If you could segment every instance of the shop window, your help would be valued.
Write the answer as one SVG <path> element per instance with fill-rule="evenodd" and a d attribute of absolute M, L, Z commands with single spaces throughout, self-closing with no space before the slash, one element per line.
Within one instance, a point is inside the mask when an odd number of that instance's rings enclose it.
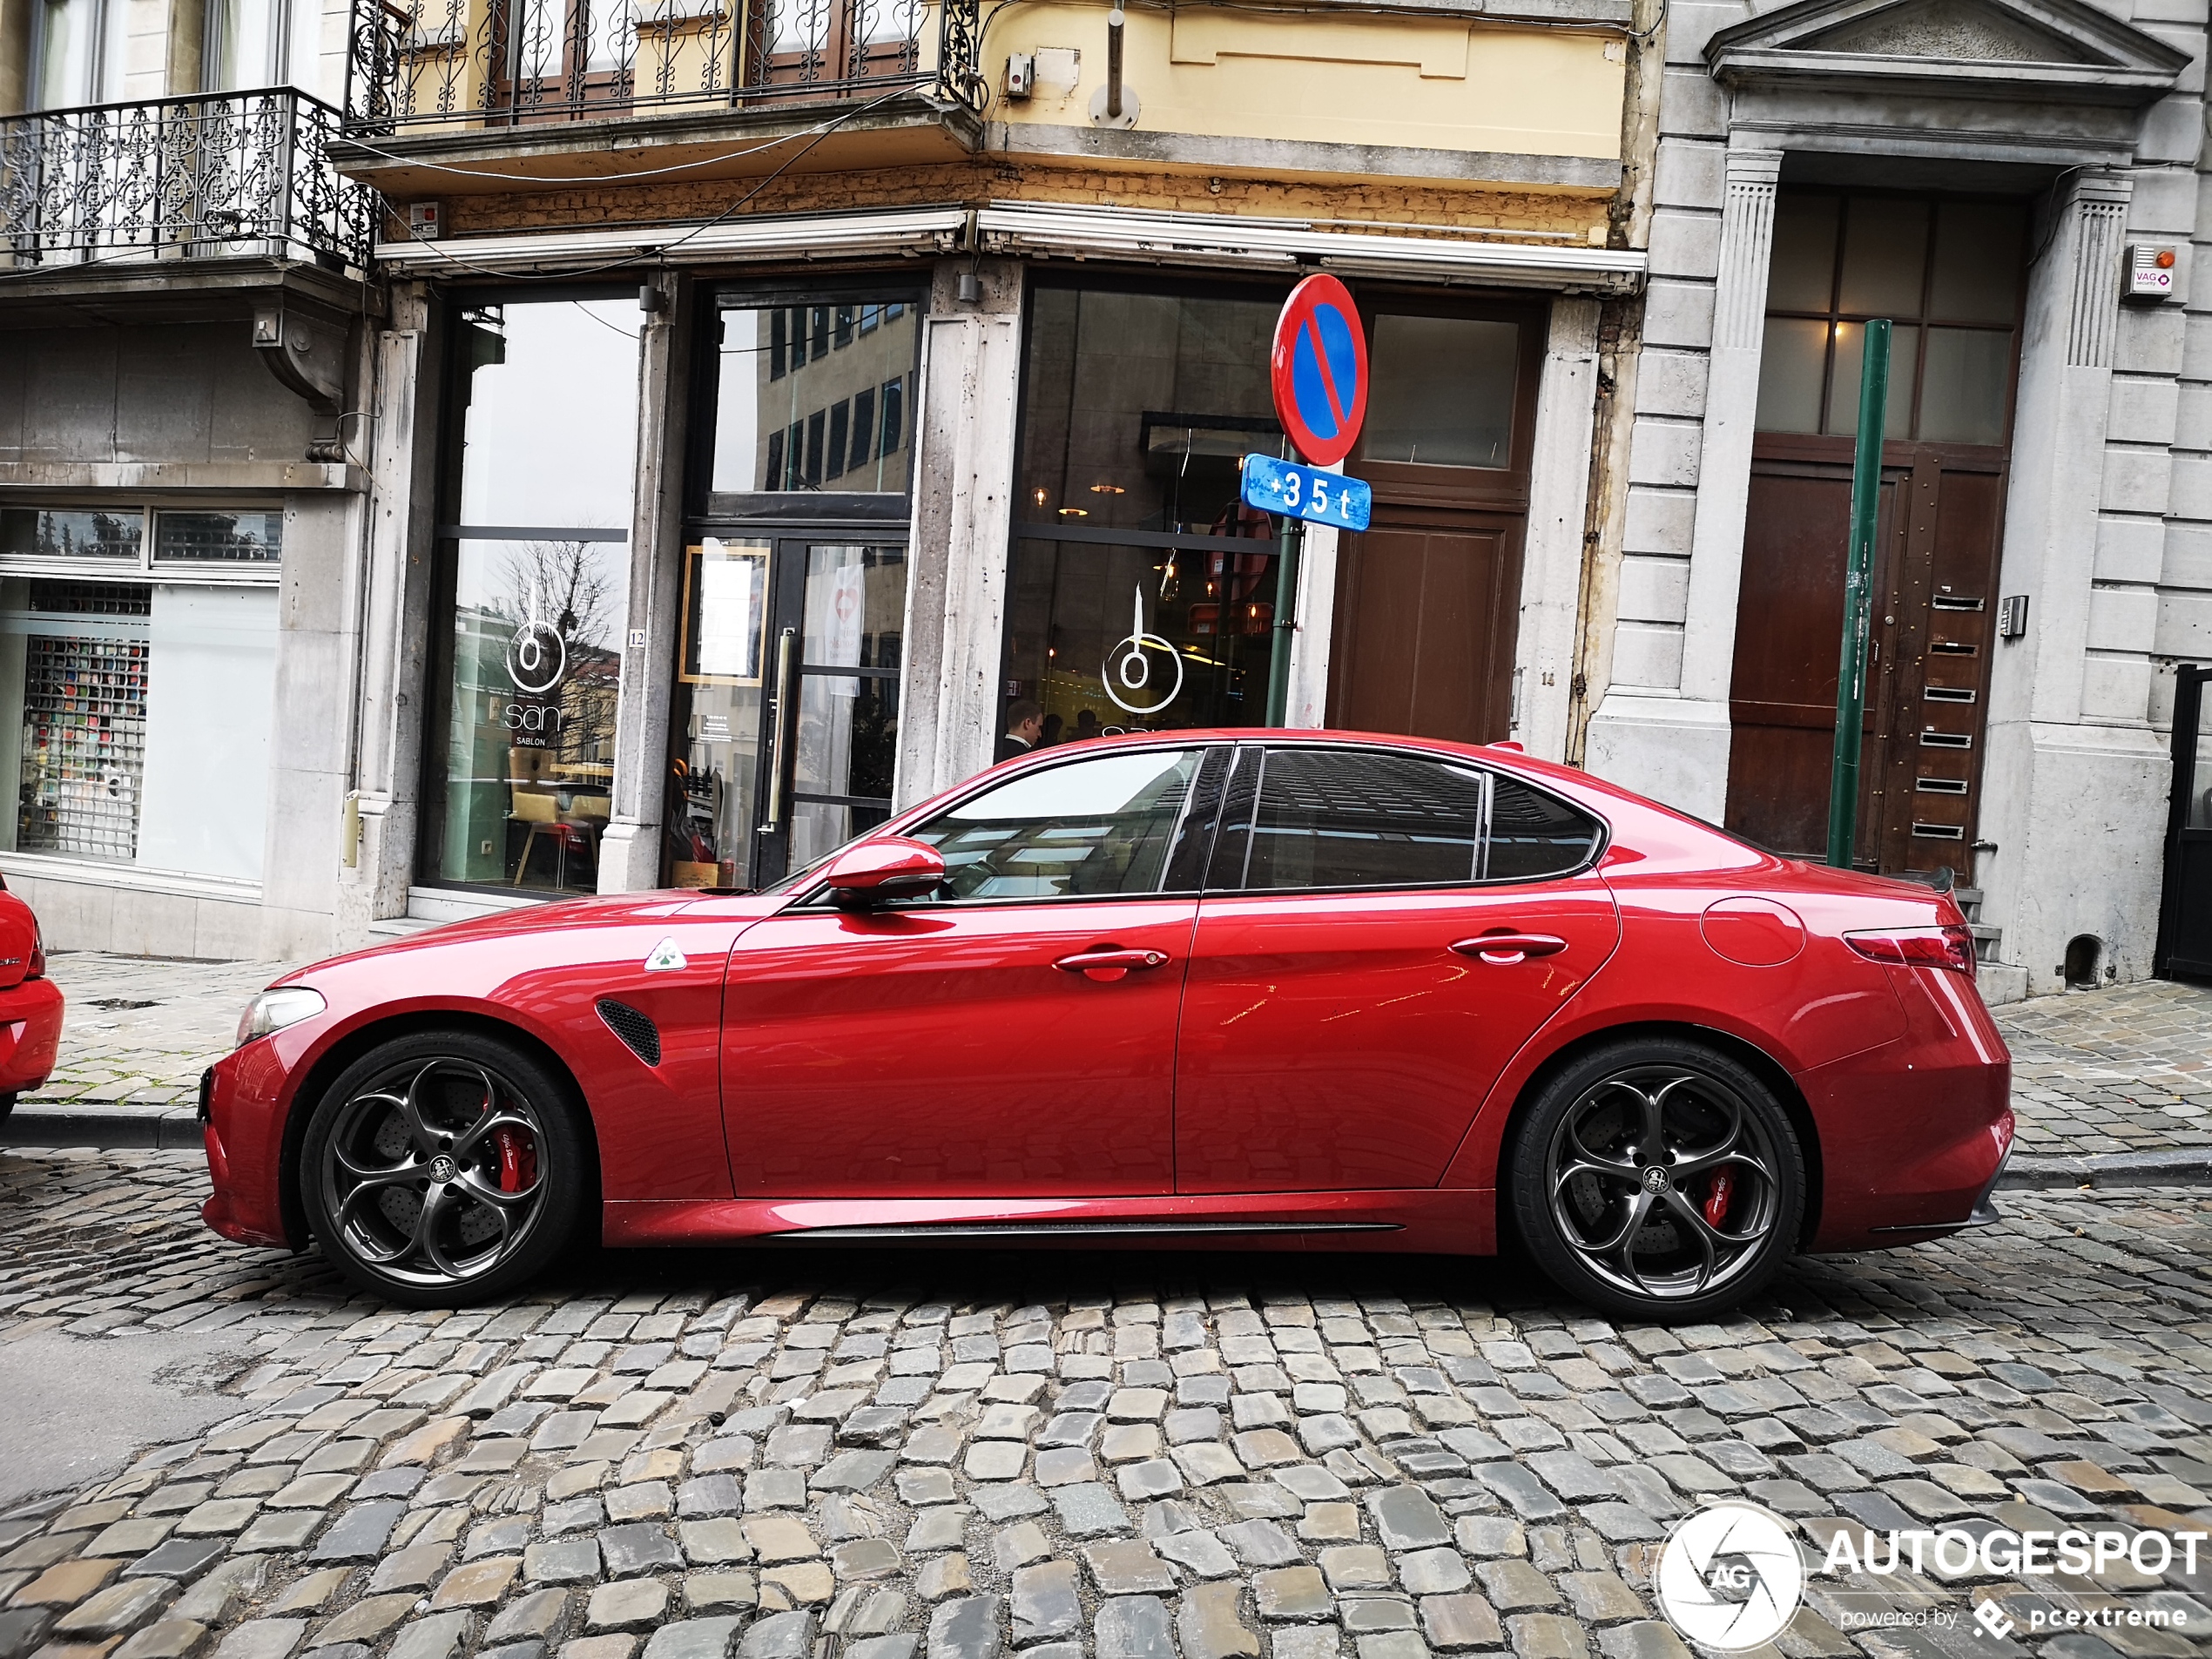
<path fill-rule="evenodd" d="M 1856 434 L 1865 321 L 1881 315 L 1894 324 L 1885 433 L 1888 440 L 1998 446 L 2006 442 L 2025 263 L 2026 207 L 2020 203 L 1919 199 L 1786 188 L 1777 194 L 1757 410 L 1760 431 L 1847 437 Z"/>
<path fill-rule="evenodd" d="M 533 299 L 464 310 L 456 367 L 455 447 L 443 493 L 453 519 L 441 528 L 439 710 L 431 726 L 421 869 L 430 881 L 550 892 L 596 890 L 601 840 L 610 818 L 617 699 L 627 599 L 637 391 L 637 310 L 630 300 Z"/>
<path fill-rule="evenodd" d="M 273 564 L 280 556 L 280 512 L 206 514 L 269 525 L 266 554 L 215 550 L 202 556 L 212 581 L 155 579 L 151 571 L 102 571 L 97 578 L 39 576 L 69 555 L 82 524 L 141 527 L 149 515 L 141 508 L 40 510 L 46 535 L 10 536 L 0 557 L 0 775 L 15 785 L 14 811 L 0 820 L 0 847 L 179 873 L 258 880 L 262 873 L 266 793 L 278 621 Z M 141 536 L 111 534 L 106 542 L 118 564 L 144 546 Z"/>
<path fill-rule="evenodd" d="M 1281 453 L 1285 442 L 1272 412 L 1267 361 L 1281 294 L 1222 290 L 1187 293 L 1037 286 L 1030 302 L 1008 610 L 1007 693 L 1041 704 L 1049 740 L 1120 730 L 1255 725 L 1264 720 L 1274 635 L 1275 525 L 1237 502 L 1239 459 L 1251 449 Z"/>
<path fill-rule="evenodd" d="M 717 495 L 825 489 L 872 494 L 903 494 L 907 489 L 911 461 L 903 428 L 904 392 L 918 355 L 919 334 L 912 309 L 902 305 L 729 308 L 720 312 L 710 490 Z"/>

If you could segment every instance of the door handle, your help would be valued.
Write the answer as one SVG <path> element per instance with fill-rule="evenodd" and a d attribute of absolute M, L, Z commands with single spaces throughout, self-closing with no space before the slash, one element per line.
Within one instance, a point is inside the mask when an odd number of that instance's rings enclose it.
<path fill-rule="evenodd" d="M 1498 932 L 1456 941 L 1448 948 L 1454 953 L 1477 958 L 1492 965 L 1514 965 L 1528 958 L 1551 955 L 1567 949 L 1567 941 L 1554 935 Z"/>
<path fill-rule="evenodd" d="M 1060 970 L 1080 974 L 1097 982 L 1113 982 L 1123 979 L 1129 971 L 1154 968 L 1168 963 L 1168 954 L 1157 950 L 1102 947 L 1055 960 L 1054 966 Z"/>
<path fill-rule="evenodd" d="M 793 672 L 798 633 L 794 627 L 785 627 L 779 637 L 773 711 L 770 725 L 770 771 L 765 820 L 756 827 L 761 836 L 775 834 L 781 826 L 785 792 L 784 778 L 791 759 L 794 687 Z"/>

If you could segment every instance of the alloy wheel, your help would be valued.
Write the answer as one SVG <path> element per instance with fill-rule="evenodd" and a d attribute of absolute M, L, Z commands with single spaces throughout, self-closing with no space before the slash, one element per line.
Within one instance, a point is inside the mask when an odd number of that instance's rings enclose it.
<path fill-rule="evenodd" d="M 1612 1074 L 1583 1090 L 1562 1114 L 1549 1142 L 1544 1190 L 1560 1238 L 1600 1280 L 1621 1291 L 1661 1301 L 1692 1299 L 1729 1285 L 1758 1260 L 1781 1216 L 1780 1161 L 1762 1117 L 1733 1087 L 1708 1074 L 1676 1064 L 1639 1066 Z"/>
<path fill-rule="evenodd" d="M 337 1246 L 381 1277 L 419 1287 L 452 1286 L 482 1279 L 520 1252 L 540 1223 L 548 1188 L 547 1139 L 538 1110 L 511 1082 L 475 1060 L 435 1055 L 396 1066 L 372 1078 L 341 1108 L 328 1139 L 320 1172 L 322 1208 L 335 1231 Z"/>

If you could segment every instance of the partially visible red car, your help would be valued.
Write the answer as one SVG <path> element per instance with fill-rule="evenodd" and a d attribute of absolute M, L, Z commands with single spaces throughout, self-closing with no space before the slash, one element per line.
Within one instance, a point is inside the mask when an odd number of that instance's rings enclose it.
<path fill-rule="evenodd" d="M 1569 1292 L 1628 1316 L 1706 1317 L 1762 1286 L 1791 1252 L 1920 1242 L 1978 1220 L 2012 1142 L 2008 1055 L 1975 989 L 1972 936 L 1947 894 L 1783 860 L 1581 772 L 1500 748 L 1345 733 L 1239 731 L 1155 734 L 1052 747 L 994 768 L 760 894 L 661 892 L 507 912 L 305 968 L 262 993 L 204 1087 L 212 1227 L 233 1240 L 321 1246 L 355 1281 L 401 1302 L 499 1295 L 537 1271 L 581 1227 L 636 1245 L 759 1238 L 1217 1244 L 1491 1252 L 1509 1227 Z"/>
<path fill-rule="evenodd" d="M 64 995 L 45 974 L 45 961 L 38 924 L 28 904 L 0 885 L 0 1120 L 12 1113 L 18 1096 L 44 1086 L 56 1062 L 64 1020 Z"/>

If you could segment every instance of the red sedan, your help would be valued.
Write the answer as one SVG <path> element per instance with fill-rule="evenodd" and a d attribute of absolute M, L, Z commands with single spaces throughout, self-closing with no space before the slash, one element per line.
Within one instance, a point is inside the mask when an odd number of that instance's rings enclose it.
<path fill-rule="evenodd" d="M 1564 1290 L 1617 1314 L 1701 1318 L 1756 1291 L 1791 1253 L 1925 1241 L 1979 1219 L 2012 1141 L 2008 1055 L 1975 989 L 1971 934 L 1947 894 L 1779 859 L 1587 775 L 1499 748 L 1337 733 L 1236 732 L 1146 736 L 1052 748 L 992 770 L 759 894 L 662 892 L 559 904 L 457 925 L 295 972 L 258 997 L 203 1092 L 213 1191 L 205 1219 L 233 1240 L 321 1246 L 355 1281 L 403 1303 L 439 1304 L 510 1290 L 589 1224 L 612 1245 L 758 1239 L 1140 1243 L 1492 1252 L 1510 1227 Z"/>
<path fill-rule="evenodd" d="M 29 905 L 0 885 L 0 1120 L 11 1114 L 20 1094 L 32 1092 L 44 1084 L 57 1060 L 64 1013 L 64 994 L 47 975 L 40 928 Z"/>

